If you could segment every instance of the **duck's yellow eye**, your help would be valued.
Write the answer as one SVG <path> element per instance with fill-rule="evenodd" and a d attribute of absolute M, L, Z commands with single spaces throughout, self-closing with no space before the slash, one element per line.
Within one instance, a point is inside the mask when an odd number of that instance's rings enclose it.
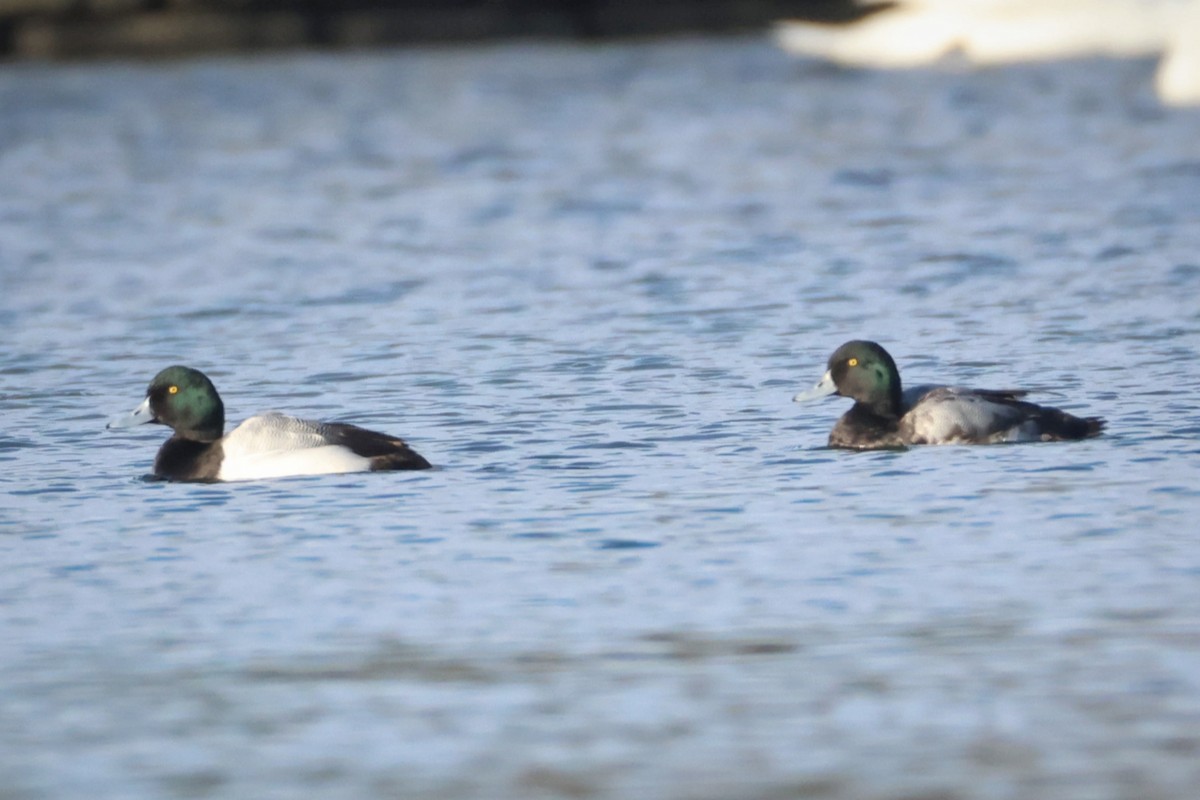
<path fill-rule="evenodd" d="M 858 365 L 859 362 L 857 358 L 852 357 L 847 362 L 850 367 L 854 367 Z M 174 388 L 176 387 L 171 387 Z"/>
<path fill-rule="evenodd" d="M 172 395 L 178 393 L 179 387 L 175 385 L 171 385 L 168 389 L 168 393 Z"/>

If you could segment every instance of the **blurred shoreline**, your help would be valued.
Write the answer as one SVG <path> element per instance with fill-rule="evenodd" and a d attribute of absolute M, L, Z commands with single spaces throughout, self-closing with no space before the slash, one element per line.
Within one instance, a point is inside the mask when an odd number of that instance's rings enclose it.
<path fill-rule="evenodd" d="M 594 39 L 697 33 L 729 33 L 765 30 L 778 18 L 803 18 L 834 23 L 860 15 L 849 0 L 588 0 L 579 3 L 560 0 L 357 0 L 346 2 L 323 0 L 0 0 L 0 57 L 10 61 L 115 58 L 165 58 L 216 52 L 242 52 L 305 48 L 348 49 L 403 44 L 499 40 L 511 38 Z"/>

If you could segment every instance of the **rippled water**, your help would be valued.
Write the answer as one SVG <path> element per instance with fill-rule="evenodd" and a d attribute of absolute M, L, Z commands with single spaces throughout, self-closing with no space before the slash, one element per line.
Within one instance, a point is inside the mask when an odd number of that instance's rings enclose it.
<path fill-rule="evenodd" d="M 699 40 L 596 47 L 535 45 L 108 66 L 4 66 L 0 72 L 0 413 L 0 798 L 316 797 L 1011 798 L 1190 797 L 1200 779 L 1200 366 L 1200 115 L 1158 108 L 1147 61 L 1095 61 L 980 71 L 846 72 L 789 60 L 758 40 Z M 234 421 L 267 408 L 357 422 L 404 436 L 439 469 L 212 486 L 144 482 L 163 429 L 105 433 L 106 417 L 134 407 L 156 370 L 179 361 L 211 374 Z M 844 401 L 795 407 L 789 397 L 818 378 L 834 346 L 864 335 L 887 345 L 910 381 L 1039 388 L 1042 401 L 1109 419 L 1110 435 L 1083 443 L 851 454 L 822 448 Z"/>

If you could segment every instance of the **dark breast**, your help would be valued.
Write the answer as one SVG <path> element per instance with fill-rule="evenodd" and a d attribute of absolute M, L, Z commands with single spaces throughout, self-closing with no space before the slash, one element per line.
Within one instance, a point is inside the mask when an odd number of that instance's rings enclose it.
<path fill-rule="evenodd" d="M 178 481 L 207 481 L 216 480 L 223 458 L 223 452 L 219 441 L 211 442 L 200 442 L 173 436 L 162 445 L 155 459 L 154 472 L 157 476 Z"/>
<path fill-rule="evenodd" d="M 857 404 L 838 421 L 830 435 L 829 442 L 830 447 L 864 450 L 869 449 L 880 449 L 900 447 L 903 443 L 899 435 L 897 420 L 872 413 Z"/>

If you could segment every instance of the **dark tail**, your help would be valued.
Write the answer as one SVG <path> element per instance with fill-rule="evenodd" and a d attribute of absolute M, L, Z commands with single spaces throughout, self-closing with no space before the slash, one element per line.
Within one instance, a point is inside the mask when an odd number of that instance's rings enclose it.
<path fill-rule="evenodd" d="M 1104 429 L 1107 423 L 1104 419 L 1097 417 L 1080 418 L 1057 409 L 1043 408 L 1038 420 L 1041 431 L 1042 441 L 1078 440 L 1098 436 Z"/>
<path fill-rule="evenodd" d="M 428 461 L 399 438 L 346 423 L 326 423 L 323 427 L 323 431 L 332 443 L 346 447 L 356 454 L 369 459 L 371 471 L 428 469 L 432 466 Z"/>
<path fill-rule="evenodd" d="M 400 470 L 413 470 L 428 469 L 432 466 L 425 458 L 410 448 L 405 446 L 390 454 L 375 456 L 370 458 L 371 471 Z"/>

